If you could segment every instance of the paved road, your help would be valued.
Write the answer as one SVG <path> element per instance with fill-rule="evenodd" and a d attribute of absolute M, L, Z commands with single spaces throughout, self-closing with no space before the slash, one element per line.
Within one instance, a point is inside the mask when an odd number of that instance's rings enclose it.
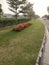
<path fill-rule="evenodd" d="M 49 32 L 49 20 L 42 20 L 47 28 Z"/>
<path fill-rule="evenodd" d="M 43 20 L 41 21 L 45 24 L 46 28 L 46 35 L 47 37 L 45 46 L 45 50 L 43 54 L 43 60 L 42 61 L 43 65 L 49 65 L 49 20 Z"/>

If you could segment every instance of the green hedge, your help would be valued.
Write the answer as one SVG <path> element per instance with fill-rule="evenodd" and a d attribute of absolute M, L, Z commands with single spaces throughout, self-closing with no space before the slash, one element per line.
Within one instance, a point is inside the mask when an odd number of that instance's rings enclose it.
<path fill-rule="evenodd" d="M 22 19 L 10 18 L 0 18 L 0 27 L 11 26 L 11 25 L 23 23 L 29 21 L 29 19 Z"/>

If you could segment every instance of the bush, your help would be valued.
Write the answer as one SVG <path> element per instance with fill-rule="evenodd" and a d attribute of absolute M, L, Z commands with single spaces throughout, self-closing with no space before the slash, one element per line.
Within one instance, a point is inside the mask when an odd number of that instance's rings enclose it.
<path fill-rule="evenodd" d="M 11 25 L 23 23 L 29 21 L 29 19 L 22 19 L 10 18 L 0 18 L 0 27 L 11 26 Z"/>
<path fill-rule="evenodd" d="M 26 23 L 22 25 L 24 25 L 24 27 L 27 27 L 31 25 L 31 23 Z"/>
<path fill-rule="evenodd" d="M 0 20 L 0 27 L 6 26 L 10 26 L 11 25 L 16 24 L 17 20 L 13 18 L 14 19 L 10 18 L 3 18 L 1 19 Z"/>
<path fill-rule="evenodd" d="M 33 24 L 29 23 L 26 23 L 24 24 L 20 24 L 17 28 L 13 28 L 13 31 L 20 31 L 29 26 Z"/>

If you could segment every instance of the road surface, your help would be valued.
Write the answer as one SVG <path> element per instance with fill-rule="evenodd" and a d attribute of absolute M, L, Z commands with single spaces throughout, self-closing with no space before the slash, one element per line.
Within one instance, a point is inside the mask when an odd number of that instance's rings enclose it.
<path fill-rule="evenodd" d="M 46 35 L 47 37 L 45 45 L 45 51 L 43 53 L 42 65 L 49 65 L 49 20 L 43 20 L 41 21 L 45 24 L 46 28 Z"/>
<path fill-rule="evenodd" d="M 47 28 L 49 32 L 49 20 L 42 20 Z"/>

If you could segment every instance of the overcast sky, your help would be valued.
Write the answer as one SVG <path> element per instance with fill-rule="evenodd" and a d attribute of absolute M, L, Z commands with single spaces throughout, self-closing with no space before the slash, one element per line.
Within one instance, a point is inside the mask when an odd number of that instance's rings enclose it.
<path fill-rule="evenodd" d="M 39 16 L 44 16 L 42 15 L 47 14 L 47 6 L 49 6 L 49 0 L 27 0 L 30 2 L 34 4 L 33 8 L 36 14 L 41 15 Z M 6 2 L 6 0 L 0 0 L 1 5 L 2 3 L 2 8 L 5 14 L 6 13 L 13 13 L 8 10 L 8 6 Z"/>

